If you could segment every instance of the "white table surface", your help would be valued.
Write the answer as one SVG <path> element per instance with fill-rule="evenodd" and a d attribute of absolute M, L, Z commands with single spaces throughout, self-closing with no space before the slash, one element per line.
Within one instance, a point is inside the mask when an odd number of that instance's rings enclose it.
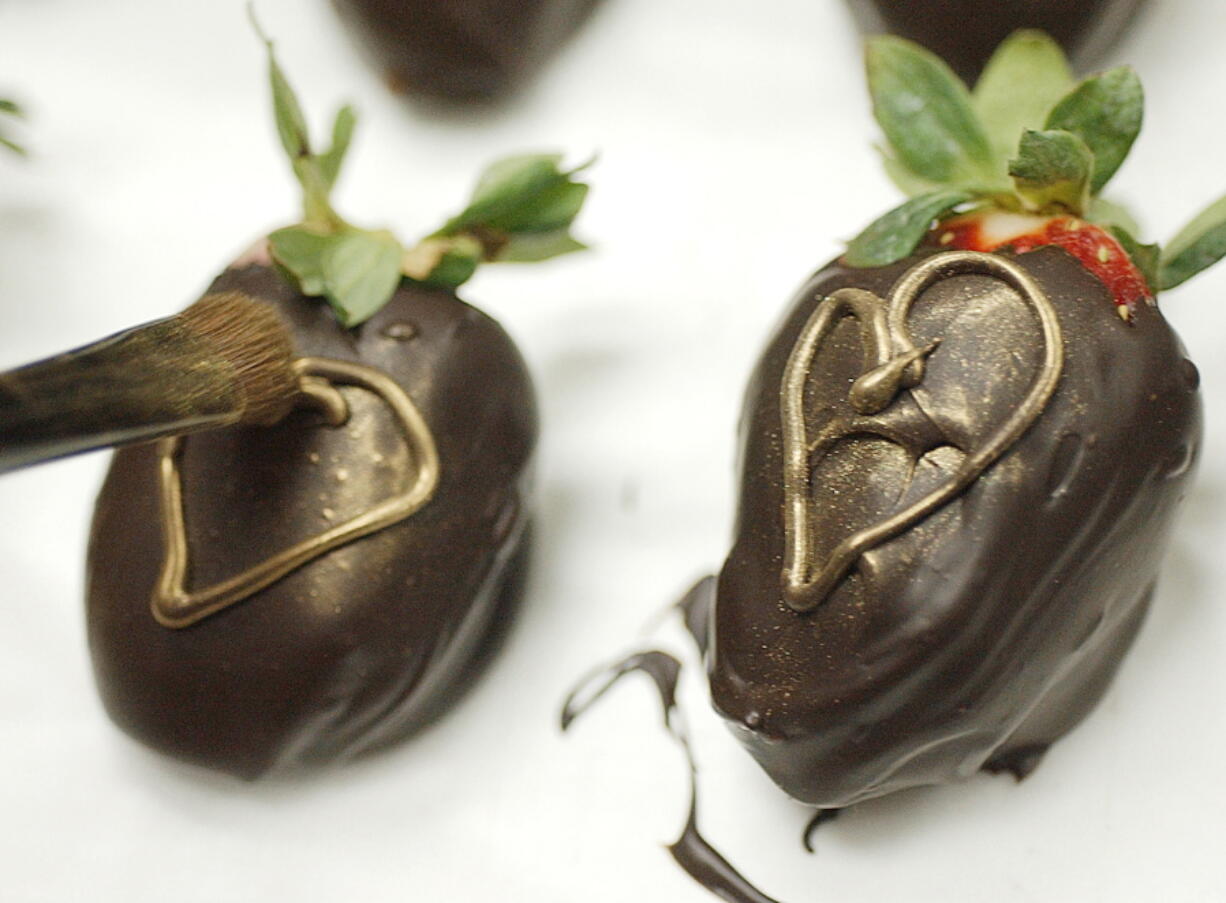
<path fill-rule="evenodd" d="M 535 269 L 487 269 L 463 293 L 501 320 L 522 345 L 539 384 L 545 430 L 540 459 L 539 548 L 528 604 L 505 652 L 472 694 L 438 726 L 386 755 L 316 775 L 249 785 L 173 764 L 139 747 L 108 723 L 92 688 L 81 606 L 86 524 L 105 458 L 97 454 L 0 478 L 0 899 L 7 901 L 455 901 L 699 903 L 712 898 L 675 867 L 664 848 L 684 822 L 686 768 L 644 683 L 628 684 L 563 738 L 554 725 L 564 690 L 590 666 L 632 646 L 658 610 L 722 560 L 733 514 L 733 438 L 743 382 L 762 340 L 796 285 L 897 196 L 878 170 L 853 29 L 834 0 L 610 0 L 530 90 L 496 114 L 438 116 L 391 98 L 354 50 L 324 0 L 259 0 L 259 12 L 318 129 L 342 99 L 361 106 L 361 127 L 336 202 L 351 218 L 420 236 L 460 204 L 483 161 L 519 149 L 566 149 L 577 160 L 598 149 L 591 200 L 579 230 L 597 250 Z M 708 711 L 695 668 L 684 693 L 697 743 L 707 836 L 768 893 L 790 903 L 809 901 L 1226 901 L 1220 821 L 1226 806 L 1226 607 L 1226 305 L 1226 265 L 1163 299 L 1202 372 L 1208 430 L 1199 480 L 1182 513 L 1152 617 L 1104 703 L 1023 785 L 992 777 L 862 805 L 820 831 L 816 857 L 799 848 L 806 812 L 780 795 Z M 28 161 L 0 157 L 0 367 L 13 365 L 182 308 L 252 237 L 293 217 L 298 203 L 269 118 L 262 53 L 238 0 L 0 0 L 0 93 L 26 102 Z M 1150 100 L 1146 130 L 1114 187 L 1160 239 L 1226 186 L 1221 150 L 1225 135 L 1226 5 L 1209 0 L 1156 0 L 1117 54 L 1137 64 Z"/>

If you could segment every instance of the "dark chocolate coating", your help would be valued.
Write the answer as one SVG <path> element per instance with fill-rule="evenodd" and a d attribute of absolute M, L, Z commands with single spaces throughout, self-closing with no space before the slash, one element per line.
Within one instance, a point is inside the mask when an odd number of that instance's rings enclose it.
<path fill-rule="evenodd" d="M 165 754 L 251 779 L 271 770 L 343 759 L 399 739 L 426 723 L 454 700 L 485 658 L 518 597 L 526 549 L 528 479 L 537 426 L 534 396 L 522 357 L 497 322 L 444 291 L 404 285 L 385 308 L 355 331 L 342 330 L 324 303 L 299 296 L 270 268 L 253 266 L 219 276 L 210 291 L 239 290 L 274 303 L 290 322 L 302 354 L 360 362 L 395 378 L 420 410 L 437 443 L 441 473 L 436 493 L 426 505 L 399 523 L 325 554 L 249 598 L 181 630 L 159 626 L 150 612 L 150 595 L 163 555 L 153 446 L 118 451 L 99 496 L 92 529 L 88 567 L 88 635 L 99 692 L 111 717 L 130 735 Z M 341 388 L 352 415 L 343 427 L 324 426 L 316 414 L 297 412 L 275 427 L 220 430 L 185 438 L 180 461 L 190 560 L 189 588 L 208 585 L 371 507 L 404 487 L 408 478 L 404 436 L 382 400 L 365 388 Z"/>
<path fill-rule="evenodd" d="M 1031 427 L 965 491 L 927 518 L 864 554 L 825 601 L 806 614 L 787 607 L 781 574 L 785 552 L 780 384 L 786 361 L 817 300 L 844 286 L 857 286 L 886 298 L 898 277 L 920 257 L 877 269 L 852 270 L 833 262 L 805 284 L 765 351 L 750 381 L 742 420 L 740 505 L 733 547 L 719 577 L 708 663 L 713 703 L 771 777 L 791 796 L 823 808 L 837 808 L 908 787 L 943 783 L 988 768 L 1023 774 L 1097 703 L 1144 618 L 1177 505 L 1186 490 L 1200 443 L 1200 409 L 1195 369 L 1157 308 L 1140 303 L 1131 324 L 1121 319 L 1102 284 L 1064 251 L 1050 246 L 1012 259 L 1036 279 L 1050 299 L 1063 332 L 1064 367 L 1054 394 Z M 828 453 L 811 458 L 812 537 L 819 561 L 843 538 L 901 509 L 940 483 L 1011 414 L 1034 379 L 1043 353 L 1038 319 L 1016 290 L 988 275 L 958 275 L 939 281 L 922 295 L 908 318 L 918 346 L 939 338 L 920 383 L 878 414 L 862 416 Z M 865 369 L 858 322 L 846 317 L 818 350 L 804 386 L 804 422 L 808 437 L 836 417 L 852 416 L 847 387 Z"/>
<path fill-rule="evenodd" d="M 530 76 L 586 19 L 599 0 L 333 0 L 342 18 L 364 45 L 388 84 L 398 93 L 455 101 L 484 101 L 506 93 Z"/>
<path fill-rule="evenodd" d="M 1130 24 L 1145 0 L 849 0 L 853 14 L 865 34 L 891 33 L 916 41 L 942 57 L 961 78 L 972 84 L 998 45 L 1014 31 L 1023 27 L 1044 30 L 1063 46 L 1076 70 L 1084 72 L 1099 65 Z"/>

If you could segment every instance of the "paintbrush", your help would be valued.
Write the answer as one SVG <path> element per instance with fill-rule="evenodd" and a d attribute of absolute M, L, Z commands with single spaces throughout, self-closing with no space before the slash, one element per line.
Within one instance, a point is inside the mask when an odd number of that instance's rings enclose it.
<path fill-rule="evenodd" d="M 128 330 L 92 344 L 0 374 L 0 472 L 90 450 L 235 425 L 271 425 L 286 415 L 301 397 L 294 368 L 295 352 L 289 329 L 272 305 L 238 292 L 208 294 L 180 314 Z"/>

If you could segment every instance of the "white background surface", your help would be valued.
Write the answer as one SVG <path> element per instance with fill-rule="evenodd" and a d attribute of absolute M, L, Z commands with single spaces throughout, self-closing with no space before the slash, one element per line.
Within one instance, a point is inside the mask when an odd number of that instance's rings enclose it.
<path fill-rule="evenodd" d="M 685 768 L 644 685 L 627 685 L 563 737 L 554 725 L 564 690 L 589 667 L 628 648 L 655 613 L 723 556 L 733 513 L 733 438 L 743 381 L 763 338 L 794 288 L 863 224 L 897 200 L 868 149 L 877 136 L 866 109 L 855 36 L 841 4 L 808 0 L 611 0 L 527 93 L 498 113 L 441 117 L 395 101 L 357 55 L 323 0 L 260 0 L 259 11 L 318 129 L 342 99 L 357 102 L 364 117 L 336 202 L 350 218 L 420 236 L 461 204 L 475 172 L 494 155 L 533 148 L 602 154 L 580 231 L 598 250 L 534 269 L 486 269 L 463 291 L 518 338 L 539 382 L 545 431 L 540 461 L 540 546 L 528 604 L 504 654 L 473 694 L 437 727 L 387 755 L 306 778 L 248 785 L 178 766 L 137 747 L 109 724 L 94 695 L 83 636 L 82 566 L 87 518 L 105 460 L 93 455 L 0 479 L 0 899 L 7 901 L 477 901 L 698 903 L 711 898 L 678 870 L 663 849 L 684 822 Z M 708 712 L 695 671 L 686 690 L 700 758 L 705 833 L 768 893 L 785 901 L 1226 901 L 1220 825 L 1226 806 L 1226 610 L 1226 312 L 1226 265 L 1163 299 L 1202 371 L 1208 432 L 1199 482 L 1183 513 L 1151 619 L 1107 700 L 1023 785 L 991 778 L 862 805 L 820 832 L 816 857 L 799 848 L 806 812 L 779 794 Z M 298 202 L 269 118 L 262 55 L 238 0 L 0 0 L 0 92 L 27 103 L 29 161 L 0 158 L 0 366 L 10 366 L 182 308 L 255 236 L 295 217 Z M 1168 238 L 1191 212 L 1224 191 L 1226 5 L 1208 0 L 1156 0 L 1116 56 L 1134 60 L 1148 89 L 1147 127 L 1112 194 L 1135 205 L 1153 238 Z"/>

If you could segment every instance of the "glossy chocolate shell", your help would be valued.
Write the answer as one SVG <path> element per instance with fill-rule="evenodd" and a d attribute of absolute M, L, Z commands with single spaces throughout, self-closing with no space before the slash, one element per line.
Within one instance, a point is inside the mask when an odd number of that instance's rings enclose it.
<path fill-rule="evenodd" d="M 416 405 L 433 435 L 441 466 L 433 498 L 405 520 L 322 555 L 244 600 L 181 629 L 164 628 L 151 614 L 150 597 L 165 554 L 154 444 L 117 452 L 96 505 L 88 563 L 88 635 L 99 692 L 111 717 L 131 736 L 171 756 L 250 779 L 270 771 L 346 758 L 399 739 L 425 724 L 453 701 L 486 658 L 517 602 L 527 545 L 526 491 L 537 426 L 534 397 L 522 358 L 497 322 L 444 291 L 404 285 L 384 309 L 354 331 L 342 330 L 324 303 L 296 295 L 270 267 L 252 266 L 223 273 L 210 290 L 245 292 L 275 304 L 292 326 L 302 354 L 365 364 L 390 375 Z M 184 438 L 179 459 L 191 588 L 213 585 L 398 493 L 413 476 L 404 436 L 383 398 L 363 387 L 340 388 L 351 415 L 343 426 L 327 426 L 315 412 L 297 411 L 276 427 L 222 430 Z"/>
<path fill-rule="evenodd" d="M 1143 0 L 964 0 L 849 0 L 853 14 L 864 34 L 890 33 L 918 42 L 943 58 L 960 77 L 972 84 L 998 45 L 1018 28 L 1036 28 L 1046 32 L 1062 45 L 1077 70 L 1084 72 L 1100 66 L 1138 12 Z"/>
<path fill-rule="evenodd" d="M 399 93 L 455 101 L 481 101 L 503 95 L 529 77 L 585 20 L 598 0 L 333 0 L 340 14 L 367 50 L 389 86 Z"/>
<path fill-rule="evenodd" d="M 964 778 L 982 768 L 1026 774 L 1050 744 L 1078 723 L 1099 700 L 1144 617 L 1178 505 L 1186 490 L 1201 438 L 1196 371 L 1157 308 L 1140 302 L 1130 323 L 1121 318 L 1104 287 L 1064 250 L 1049 247 L 1010 259 L 1030 275 L 1047 298 L 1062 336 L 1063 362 L 1055 388 L 1027 429 L 949 503 L 860 555 L 832 590 L 803 613 L 785 591 L 785 459 L 789 444 L 781 426 L 784 371 L 819 299 L 850 285 L 887 299 L 900 276 L 931 252 L 888 267 L 854 270 L 832 263 L 805 284 L 765 351 L 750 381 L 742 422 L 740 505 L 734 545 L 719 577 L 708 663 L 714 704 L 767 772 L 792 797 L 823 808 L 837 808 L 901 789 Z M 1047 365 L 1039 318 L 1015 288 L 992 275 L 966 274 L 941 278 L 919 295 L 907 318 L 917 346 L 939 339 L 920 380 L 875 414 L 853 411 L 847 390 L 868 367 L 858 320 L 844 317 L 817 348 L 800 390 L 803 429 L 796 441 L 836 436 L 809 458 L 806 506 L 812 557 L 820 562 L 848 537 L 882 522 L 946 482 L 1017 410 Z"/>

